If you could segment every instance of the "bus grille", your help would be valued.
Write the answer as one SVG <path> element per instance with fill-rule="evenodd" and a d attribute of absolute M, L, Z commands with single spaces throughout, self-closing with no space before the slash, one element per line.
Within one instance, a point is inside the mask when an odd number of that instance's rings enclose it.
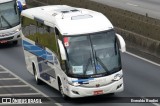
<path fill-rule="evenodd" d="M 11 37 L 3 38 L 1 39 L 0 37 L 0 41 L 5 40 L 11 40 L 15 37 L 13 36 Z"/>

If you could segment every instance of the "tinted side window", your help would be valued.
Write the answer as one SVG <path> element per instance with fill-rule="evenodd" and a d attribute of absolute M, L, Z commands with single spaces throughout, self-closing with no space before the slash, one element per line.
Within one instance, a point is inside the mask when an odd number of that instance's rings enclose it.
<path fill-rule="evenodd" d="M 36 21 L 28 18 L 26 17 L 22 17 L 22 31 L 24 36 L 26 36 L 36 33 Z"/>
<path fill-rule="evenodd" d="M 35 41 L 37 45 L 42 46 L 40 47 L 45 47 L 49 49 L 53 52 L 57 54 L 58 57 L 58 53 L 57 42 L 56 37 L 54 32 L 54 28 L 51 27 L 43 24 L 44 23 L 39 22 L 35 20 L 30 19 L 25 17 L 23 17 L 22 27 L 23 27 L 22 29 L 24 36 L 30 39 L 31 40 Z"/>

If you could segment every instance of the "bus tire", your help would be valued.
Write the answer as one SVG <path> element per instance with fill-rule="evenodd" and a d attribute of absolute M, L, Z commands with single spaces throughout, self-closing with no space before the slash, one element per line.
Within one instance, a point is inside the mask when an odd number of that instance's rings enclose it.
<path fill-rule="evenodd" d="M 115 93 L 111 93 L 108 95 L 113 96 L 115 95 Z"/>
<path fill-rule="evenodd" d="M 68 97 L 64 94 L 63 87 L 62 83 L 61 82 L 59 77 L 58 79 L 59 91 L 60 91 L 62 98 L 66 100 Z"/>
<path fill-rule="evenodd" d="M 15 45 L 19 44 L 18 43 L 18 40 L 11 42 Z"/>
<path fill-rule="evenodd" d="M 34 77 L 36 81 L 37 86 L 38 85 L 41 85 L 42 83 L 42 82 L 38 77 L 38 76 L 34 63 L 33 65 L 33 69 Z"/>

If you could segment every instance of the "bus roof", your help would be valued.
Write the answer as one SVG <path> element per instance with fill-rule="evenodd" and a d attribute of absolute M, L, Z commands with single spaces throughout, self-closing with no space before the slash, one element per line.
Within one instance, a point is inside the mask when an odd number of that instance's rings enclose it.
<path fill-rule="evenodd" d="M 113 27 L 110 21 L 102 14 L 101 13 L 86 9 L 81 8 L 77 8 L 65 5 L 49 5 L 51 6 L 46 6 L 38 7 L 27 9 L 22 11 L 21 15 L 32 19 L 36 19 L 40 21 L 46 23 L 44 24 L 48 25 L 52 27 L 56 27 L 59 30 L 62 35 L 73 35 L 91 33 L 103 31 L 109 30 L 113 28 Z"/>

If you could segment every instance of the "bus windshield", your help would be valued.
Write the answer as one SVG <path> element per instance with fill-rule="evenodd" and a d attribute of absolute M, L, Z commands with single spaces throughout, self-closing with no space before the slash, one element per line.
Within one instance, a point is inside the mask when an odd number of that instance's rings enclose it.
<path fill-rule="evenodd" d="M 70 37 L 72 36 L 64 37 L 63 39 L 64 45 L 66 49 L 67 53 L 69 70 L 68 69 L 68 74 L 78 77 L 96 77 L 100 76 L 109 75 L 113 73 L 117 72 L 121 70 L 121 66 L 120 53 L 117 44 L 116 35 L 114 30 L 98 33 Z"/>
<path fill-rule="evenodd" d="M 12 1 L 3 3 L 0 4 L 0 30 L 2 30 L 6 29 L 11 28 L 19 24 L 20 24 L 20 17 L 18 12 L 19 12 L 17 8 L 17 4 L 16 4 L 15 0 Z"/>

